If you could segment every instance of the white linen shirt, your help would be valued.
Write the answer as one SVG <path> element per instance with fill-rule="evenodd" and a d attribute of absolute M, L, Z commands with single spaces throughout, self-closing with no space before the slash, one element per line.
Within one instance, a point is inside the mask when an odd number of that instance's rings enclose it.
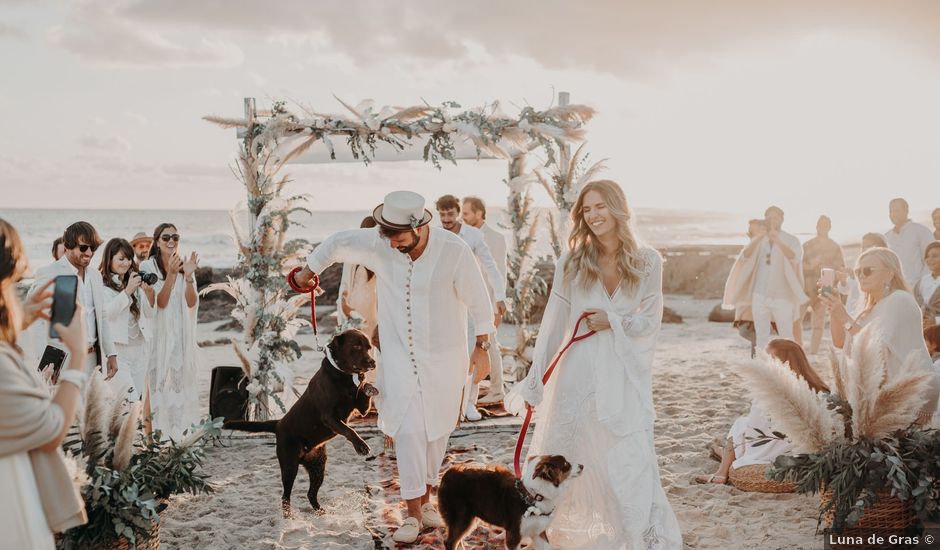
<path fill-rule="evenodd" d="M 894 228 L 884 233 L 889 248 L 897 254 L 901 262 L 904 278 L 912 288 L 920 280 L 927 268 L 924 259 L 926 248 L 934 239 L 931 231 L 927 227 L 909 220 L 897 233 Z"/>
<path fill-rule="evenodd" d="M 919 284 L 919 288 L 923 302 L 930 303 L 931 299 L 936 291 L 939 286 L 940 288 L 940 277 L 935 278 L 931 272 L 927 271 L 922 277 Z"/>
<path fill-rule="evenodd" d="M 482 231 L 465 223 L 462 222 L 458 236 L 466 242 L 472 251 L 485 275 L 488 288 L 492 290 L 495 297 L 495 301 L 505 301 L 505 277 L 500 273 L 493 255 L 486 241 Z"/>
<path fill-rule="evenodd" d="M 380 235 L 377 228 L 342 231 L 325 239 L 307 258 L 308 268 L 318 274 L 337 261 L 365 266 L 376 274 L 377 286 L 379 335 L 382 355 L 382 365 L 377 375 L 376 386 L 383 398 L 377 423 L 384 433 L 394 436 L 400 427 L 411 400 L 419 394 L 424 407 L 427 435 L 429 442 L 449 434 L 455 428 L 461 403 L 461 393 L 468 373 L 467 328 L 468 309 L 474 325 L 474 334 L 483 335 L 495 332 L 493 311 L 481 272 L 468 245 L 457 235 L 441 228 L 430 227 L 428 245 L 417 261 L 393 248 Z"/>
<path fill-rule="evenodd" d="M 505 235 L 488 224 L 484 223 L 480 228 L 484 235 L 485 240 L 496 263 L 497 269 L 502 277 L 503 287 L 505 287 L 508 273 L 507 244 Z"/>

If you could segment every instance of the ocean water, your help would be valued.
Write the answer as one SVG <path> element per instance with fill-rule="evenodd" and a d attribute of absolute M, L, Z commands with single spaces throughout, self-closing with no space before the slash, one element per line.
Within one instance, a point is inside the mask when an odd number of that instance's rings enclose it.
<path fill-rule="evenodd" d="M 151 235 L 156 226 L 163 222 L 175 223 L 181 235 L 181 251 L 198 251 L 203 266 L 230 267 L 237 261 L 229 212 L 225 210 L 65 210 L 43 209 L 0 209 L 0 217 L 12 223 L 21 234 L 33 269 L 52 263 L 51 244 L 70 223 L 83 220 L 94 225 L 103 239 L 121 237 L 130 240 L 139 230 Z M 743 244 L 748 216 L 723 213 L 682 211 L 661 209 L 637 209 L 636 216 L 637 231 L 645 241 L 657 247 L 710 244 Z M 316 243 L 336 231 L 358 227 L 361 220 L 372 212 L 363 211 L 320 211 L 294 217 L 302 225 L 292 227 L 288 232 L 288 238 L 304 238 Z M 550 242 L 544 223 L 534 250 L 537 255 L 549 254 Z M 492 209 L 489 218 L 499 226 L 505 218 L 505 210 Z M 238 217 L 243 226 L 247 224 L 247 213 Z"/>

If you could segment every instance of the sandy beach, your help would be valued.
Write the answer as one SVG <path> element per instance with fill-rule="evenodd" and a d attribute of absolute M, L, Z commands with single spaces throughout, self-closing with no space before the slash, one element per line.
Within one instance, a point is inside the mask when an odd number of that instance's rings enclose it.
<path fill-rule="evenodd" d="M 818 499 L 806 496 L 745 493 L 727 486 L 701 486 L 691 483 L 692 475 L 714 471 L 715 463 L 707 457 L 706 445 L 724 436 L 734 418 L 748 410 L 747 394 L 732 367 L 749 356 L 749 346 L 729 324 L 707 322 L 707 316 L 717 301 L 669 294 L 665 304 L 683 316 L 685 323 L 664 325 L 659 342 L 653 378 L 656 411 L 655 438 L 663 484 L 680 522 L 686 548 L 818 548 L 823 539 L 815 535 Z M 296 518 L 282 520 L 279 505 L 281 487 L 272 437 L 238 435 L 209 450 L 205 467 L 217 492 L 211 495 L 174 497 L 162 516 L 161 543 L 162 548 L 352 549 L 393 548 L 385 519 L 398 513 L 397 489 L 388 486 L 393 470 L 382 450 L 382 439 L 374 428 L 358 427 L 374 450 L 368 460 L 356 455 L 347 440 L 330 441 L 326 480 L 319 496 L 326 512 L 315 516 L 305 498 L 307 479 L 300 474 L 293 496 Z M 510 465 L 519 420 L 512 417 L 462 426 L 451 438 L 447 462 L 473 460 Z M 200 397 L 207 414 L 210 367 L 237 363 L 229 345 L 201 347 Z M 310 350 L 295 366 L 295 386 L 301 389 L 320 363 L 321 356 Z M 200 324 L 200 340 L 214 340 L 236 334 L 216 331 L 220 322 Z M 301 344 L 313 345 L 312 335 L 301 335 Z M 412 548 L 435 548 L 417 543 Z"/>

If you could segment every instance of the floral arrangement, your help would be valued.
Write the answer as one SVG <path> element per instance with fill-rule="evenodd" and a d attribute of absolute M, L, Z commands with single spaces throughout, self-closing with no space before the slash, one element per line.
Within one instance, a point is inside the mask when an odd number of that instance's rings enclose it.
<path fill-rule="evenodd" d="M 935 521 L 940 515 L 940 465 L 936 458 L 940 452 L 940 431 L 915 424 L 935 373 L 922 368 L 914 355 L 896 369 L 886 369 L 884 344 L 871 335 L 863 334 L 850 356 L 831 354 L 830 361 L 832 394 L 816 394 L 784 364 L 769 358 L 746 365 L 740 371 L 757 401 L 771 417 L 773 425 L 782 432 L 768 438 L 786 436 L 794 445 L 798 454 L 780 456 L 766 474 L 769 479 L 794 482 L 799 493 L 829 492 L 832 496 L 821 506 L 821 514 L 832 513 L 832 528 L 838 532 L 857 523 L 868 508 L 879 501 L 879 493 L 887 492 L 903 501 L 912 501 L 914 511 L 921 521 Z"/>
<path fill-rule="evenodd" d="M 163 501 L 172 495 L 186 492 L 195 494 L 212 492 L 207 475 L 201 472 L 205 439 L 220 436 L 222 420 L 206 421 L 189 429 L 181 441 L 161 441 L 161 433 L 155 432 L 152 438 L 145 438 L 140 431 L 140 403 L 128 405 L 125 399 L 112 399 L 100 376 L 93 376 L 89 381 L 86 407 L 77 426 L 73 427 L 63 444 L 64 454 L 84 501 L 89 523 L 71 529 L 57 537 L 56 544 L 59 549 L 106 548 L 124 538 L 134 546 L 150 538 L 152 530 L 159 521 L 158 513 L 166 506 Z"/>
<path fill-rule="evenodd" d="M 233 343 L 249 381 L 248 388 L 255 418 L 266 418 L 272 413 L 267 401 L 272 398 L 283 412 L 285 407 L 278 395 L 291 375 L 287 364 L 301 357 L 301 350 L 292 337 L 306 323 L 294 317 L 306 298 L 291 295 L 283 276 L 311 247 L 303 240 L 285 241 L 285 231 L 293 222 L 290 215 L 303 209 L 305 195 L 284 196 L 287 176 L 277 176 L 283 166 L 320 142 L 335 160 L 335 140 L 344 139 L 353 157 L 369 164 L 380 141 L 399 150 L 422 145 L 424 159 L 440 170 L 442 161 L 456 162 L 455 142 L 462 139 L 473 144 L 479 157 L 485 154 L 508 159 L 511 166 L 527 152 L 540 147 L 545 153 L 547 166 L 555 162 L 555 147 L 561 143 L 583 140 L 585 123 L 593 117 L 594 110 L 582 105 L 560 106 L 541 111 L 525 106 L 515 118 L 504 114 L 497 103 L 464 111 L 456 102 L 445 102 L 438 106 L 424 105 L 401 108 L 385 107 L 378 109 L 371 100 L 353 106 L 338 100 L 350 115 L 328 115 L 304 109 L 302 114 L 291 113 L 284 102 L 275 102 L 269 112 L 257 117 L 252 102 L 244 120 L 210 116 L 204 119 L 227 128 L 242 128 L 242 141 L 236 173 L 248 192 L 249 227 L 244 232 L 232 216 L 239 253 L 239 265 L 247 275 L 208 287 L 202 292 L 225 291 L 237 300 L 232 316 L 244 326 L 244 346 Z M 527 319 L 522 300 L 531 297 L 526 272 L 517 271 L 516 318 Z M 521 223 L 534 223 L 526 214 Z"/>

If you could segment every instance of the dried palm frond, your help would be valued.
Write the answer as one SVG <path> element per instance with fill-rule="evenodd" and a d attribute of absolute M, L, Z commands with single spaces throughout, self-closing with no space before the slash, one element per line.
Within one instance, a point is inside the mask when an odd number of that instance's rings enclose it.
<path fill-rule="evenodd" d="M 395 120 L 405 122 L 421 118 L 427 115 L 433 111 L 433 109 L 427 106 L 413 106 L 407 108 L 401 109 L 384 118 L 384 120 Z"/>
<path fill-rule="evenodd" d="M 923 368 L 920 362 L 921 356 L 915 352 L 911 354 L 897 370 L 889 371 L 885 382 L 872 403 L 871 413 L 860 427 L 857 435 L 873 439 L 880 439 L 898 430 L 906 428 L 912 424 L 923 407 L 934 373 Z"/>
<path fill-rule="evenodd" d="M 114 470 L 122 470 L 128 466 L 134 453 L 134 444 L 137 432 L 141 409 L 141 404 L 137 402 L 131 405 L 115 440 L 112 464 Z"/>
<path fill-rule="evenodd" d="M 831 371 L 831 388 L 835 390 L 836 395 L 843 399 L 847 399 L 845 379 L 847 368 L 847 359 L 842 355 L 840 355 L 834 347 L 830 346 L 829 351 L 829 363 Z"/>
<path fill-rule="evenodd" d="M 243 119 L 236 119 L 209 115 L 203 117 L 203 120 L 214 123 L 223 127 L 224 128 L 248 128 L 248 122 Z"/>
<path fill-rule="evenodd" d="M 596 113 L 596 110 L 588 106 L 580 104 L 571 104 L 573 105 L 560 106 L 550 109 L 544 113 L 548 116 L 555 117 L 567 121 L 575 121 L 583 123 L 591 120 Z"/>
<path fill-rule="evenodd" d="M 885 379 L 885 346 L 872 332 L 860 333 L 860 337 L 853 347 L 850 364 L 847 370 L 846 383 L 847 399 L 853 411 L 852 426 L 854 434 L 863 434 L 863 426 L 867 427 L 872 419 L 874 402 Z"/>
<path fill-rule="evenodd" d="M 95 373 L 90 377 L 89 382 L 85 408 L 82 435 L 84 447 L 84 454 L 89 457 L 89 462 L 96 462 L 103 458 L 109 446 L 109 433 L 110 423 L 108 401 L 108 391 L 100 374 Z"/>
<path fill-rule="evenodd" d="M 841 436 L 842 424 L 835 411 L 830 411 L 824 398 L 815 392 L 784 363 L 761 353 L 759 359 L 745 363 L 738 368 L 738 372 L 744 379 L 758 405 L 769 414 L 775 429 L 787 434 L 788 439 L 794 444 L 798 451 L 809 452 L 818 450 Z"/>
<path fill-rule="evenodd" d="M 235 352 L 237 356 L 242 364 L 242 369 L 246 377 L 250 378 L 252 370 L 251 366 L 251 362 L 247 355 L 241 347 L 237 342 L 233 340 L 232 343 Z"/>

